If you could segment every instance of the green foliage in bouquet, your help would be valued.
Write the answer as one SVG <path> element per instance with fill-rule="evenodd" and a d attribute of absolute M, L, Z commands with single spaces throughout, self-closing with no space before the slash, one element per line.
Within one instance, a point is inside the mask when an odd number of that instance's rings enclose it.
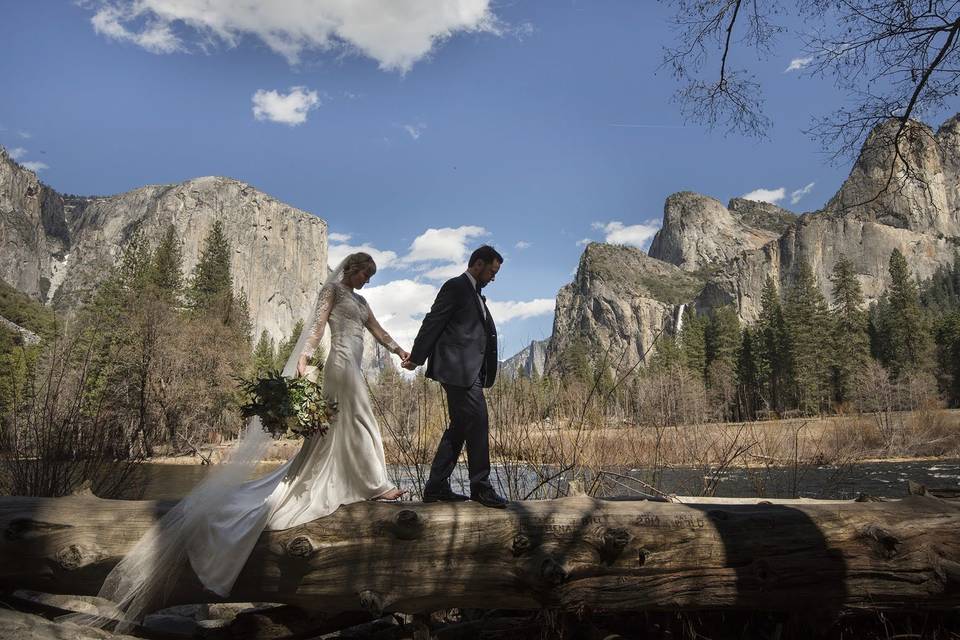
<path fill-rule="evenodd" d="M 286 378 L 278 371 L 268 371 L 253 379 L 240 379 L 240 387 L 247 394 L 249 401 L 240 407 L 243 417 L 259 416 L 264 427 L 276 437 L 308 437 L 314 435 L 324 436 L 336 411 L 336 403 L 327 403 L 322 392 L 322 385 L 305 377 Z"/>

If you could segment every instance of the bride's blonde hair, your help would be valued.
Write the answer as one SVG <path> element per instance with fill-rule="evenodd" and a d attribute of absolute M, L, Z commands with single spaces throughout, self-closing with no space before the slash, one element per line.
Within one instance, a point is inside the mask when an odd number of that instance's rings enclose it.
<path fill-rule="evenodd" d="M 368 253 L 362 252 L 356 252 L 348 256 L 345 260 L 343 266 L 343 273 L 344 277 L 349 277 L 364 268 L 368 269 L 371 276 L 375 274 L 377 269 L 376 263 Z"/>

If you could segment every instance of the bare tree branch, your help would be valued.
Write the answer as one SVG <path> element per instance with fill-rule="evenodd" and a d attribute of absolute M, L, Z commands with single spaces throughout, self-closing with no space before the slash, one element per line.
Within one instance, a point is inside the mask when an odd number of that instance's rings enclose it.
<path fill-rule="evenodd" d="M 834 161 L 856 155 L 865 143 L 890 145 L 892 152 L 885 186 L 870 202 L 891 189 L 923 179 L 911 162 L 911 120 L 947 107 L 947 101 L 960 95 L 960 1 L 951 0 L 801 0 L 785 6 L 808 26 L 802 35 L 806 55 L 813 61 L 803 72 L 807 76 L 831 78 L 836 86 L 849 96 L 850 103 L 827 115 L 815 117 L 807 133 L 822 144 Z M 777 35 L 783 31 L 759 7 L 764 7 L 771 16 L 783 12 L 783 6 L 775 0 L 766 3 L 738 0 L 674 0 L 678 46 L 665 49 L 663 65 L 669 65 L 683 84 L 675 95 L 685 117 L 711 127 L 726 126 L 728 131 L 763 137 L 771 122 L 763 114 L 762 86 L 744 70 L 729 71 L 729 62 L 739 43 L 755 50 L 757 59 L 769 53 Z M 719 73 L 710 81 L 697 76 L 709 66 L 713 41 L 719 56 Z M 895 134 L 869 135 L 891 120 L 898 122 Z M 733 36 L 737 24 L 746 20 L 749 28 L 739 41 Z"/>

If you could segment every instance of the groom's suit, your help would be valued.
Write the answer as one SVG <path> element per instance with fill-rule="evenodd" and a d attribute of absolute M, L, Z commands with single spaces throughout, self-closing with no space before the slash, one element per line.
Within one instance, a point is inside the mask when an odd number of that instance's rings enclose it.
<path fill-rule="evenodd" d="M 489 477 L 490 471 L 488 432 L 489 426 L 487 411 L 482 389 L 493 385 L 497 368 L 497 340 L 496 327 L 483 298 L 468 274 L 464 273 L 444 283 L 423 322 L 412 348 L 410 360 L 419 366 L 427 362 L 426 376 L 441 383 L 447 395 L 450 423 L 443 435 L 431 467 L 430 476 L 424 489 L 425 493 L 441 492 L 449 488 L 449 480 L 464 444 L 467 448 L 471 492 L 475 495 L 490 489 Z"/>

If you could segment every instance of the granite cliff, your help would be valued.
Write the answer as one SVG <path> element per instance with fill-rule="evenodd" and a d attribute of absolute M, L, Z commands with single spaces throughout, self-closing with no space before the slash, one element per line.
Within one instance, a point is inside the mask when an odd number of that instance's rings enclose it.
<path fill-rule="evenodd" d="M 638 249 L 592 243 L 584 251 L 574 281 L 558 293 L 554 330 L 547 351 L 547 369 L 556 366 L 565 349 L 576 339 L 587 344 L 594 361 L 607 352 L 624 355 L 626 365 L 638 361 L 654 337 L 663 327 L 674 328 L 683 305 L 692 304 L 701 312 L 732 303 L 744 322 L 753 322 L 758 316 L 761 292 L 768 274 L 783 287 L 791 284 L 803 262 L 809 263 L 829 301 L 829 276 L 841 254 L 853 261 L 867 301 L 876 300 L 888 284 L 888 259 L 894 248 L 903 252 L 917 278 L 929 278 L 939 266 L 951 264 L 960 242 L 960 113 L 943 124 L 937 132 L 920 123 L 910 123 L 902 150 L 905 161 L 896 160 L 889 142 L 896 123 L 887 123 L 871 133 L 844 184 L 822 209 L 798 216 L 774 205 L 734 198 L 727 206 L 712 198 L 685 191 L 666 198 L 662 227 L 653 239 L 648 255 Z M 884 189 L 893 166 L 893 186 Z"/>
<path fill-rule="evenodd" d="M 499 364 L 499 375 L 510 377 L 520 376 L 525 377 L 541 376 L 544 372 L 546 357 L 547 340 L 533 340 L 529 345 L 513 356 Z"/>
<path fill-rule="evenodd" d="M 661 260 L 654 259 L 639 249 L 599 243 L 590 243 L 582 254 L 574 281 L 562 288 L 558 294 L 552 335 L 547 350 L 545 367 L 549 373 L 563 367 L 566 354 L 572 349 L 585 349 L 588 357 L 596 362 L 606 358 L 611 368 L 623 371 L 640 362 L 663 328 L 672 329 L 676 308 L 693 299 L 703 287 L 702 277 Z"/>
<path fill-rule="evenodd" d="M 169 224 L 173 224 L 182 242 L 185 276 L 195 267 L 203 241 L 215 220 L 220 220 L 233 248 L 232 270 L 235 290 L 247 295 L 256 334 L 265 330 L 277 341 L 287 336 L 298 318 L 307 313 L 323 280 L 327 262 L 327 225 L 323 219 L 280 202 L 244 182 L 222 177 L 203 177 L 172 185 L 152 185 L 110 197 L 82 197 L 62 195 L 40 182 L 35 174 L 21 167 L 0 147 L 0 278 L 37 300 L 62 308 L 73 308 L 101 280 L 137 230 L 155 243 Z"/>

